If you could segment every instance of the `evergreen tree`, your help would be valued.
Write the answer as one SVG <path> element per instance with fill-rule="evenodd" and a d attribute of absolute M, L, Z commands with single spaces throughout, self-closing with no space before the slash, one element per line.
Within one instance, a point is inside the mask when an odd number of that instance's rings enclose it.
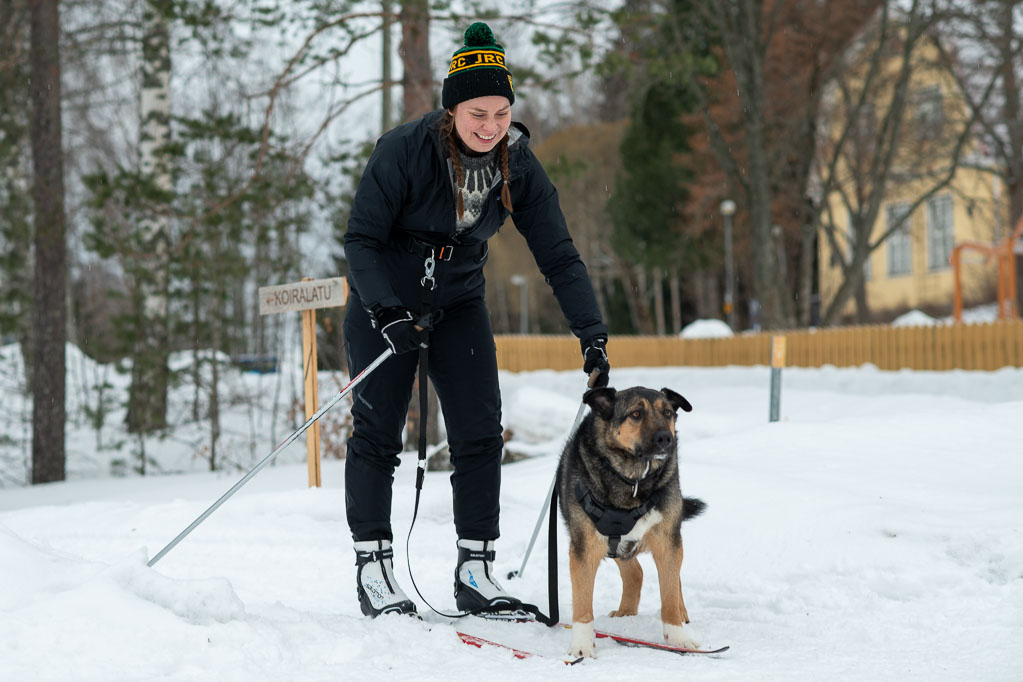
<path fill-rule="evenodd" d="M 619 87 L 628 82 L 624 95 L 609 92 L 604 110 L 610 114 L 631 100 L 629 123 L 621 145 L 622 169 L 607 207 L 614 227 L 615 252 L 626 262 L 637 267 L 625 269 L 621 294 L 628 301 L 634 329 L 643 333 L 664 332 L 663 276 L 673 272 L 667 287 L 674 313 L 673 326 L 681 326 L 678 274 L 704 265 L 707 241 L 691 238 L 684 227 L 682 209 L 689 196 L 686 185 L 693 175 L 686 165 L 692 131 L 683 120 L 699 106 L 690 84 L 693 78 L 713 72 L 714 62 L 709 57 L 709 41 L 706 36 L 689 35 L 683 42 L 677 34 L 689 30 L 692 5 L 686 0 L 676 0 L 663 7 L 632 0 L 616 16 L 622 49 L 610 52 L 602 67 L 605 87 Z M 648 292 L 655 301 L 652 311 L 647 301 Z"/>
<path fill-rule="evenodd" d="M 6 343 L 13 339 L 22 343 L 23 349 L 27 349 L 31 316 L 31 266 L 32 216 L 30 191 L 29 142 L 28 136 L 29 114 L 28 3 L 21 0 L 0 2 L 0 92 L 4 93 L 0 101 L 0 338 Z"/>

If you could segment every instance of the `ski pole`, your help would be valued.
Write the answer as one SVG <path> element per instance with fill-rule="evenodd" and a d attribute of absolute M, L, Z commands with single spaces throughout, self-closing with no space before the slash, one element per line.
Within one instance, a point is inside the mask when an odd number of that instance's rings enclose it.
<path fill-rule="evenodd" d="M 507 578 L 522 577 L 525 567 L 547 512 L 557 480 L 557 468 L 556 468 L 533 532 L 519 570 L 510 572 Z M 585 415 L 587 404 L 581 403 L 569 434 L 569 440 L 574 436 Z M 594 370 L 587 382 L 587 387 L 592 388 L 599 374 L 599 370 Z M 558 510 L 551 510 L 552 515 Z"/>
<path fill-rule="evenodd" d="M 393 351 L 388 348 L 315 413 L 297 430 L 255 466 L 249 472 L 149 561 L 147 566 L 151 567 L 155 564 L 198 526 L 288 446 L 300 436 L 325 413 L 345 396 L 389 357 L 393 355 Z"/>

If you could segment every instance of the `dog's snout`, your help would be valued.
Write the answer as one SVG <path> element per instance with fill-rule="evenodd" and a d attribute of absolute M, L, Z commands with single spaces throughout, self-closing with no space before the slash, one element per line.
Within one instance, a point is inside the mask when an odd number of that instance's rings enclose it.
<path fill-rule="evenodd" d="M 673 440 L 673 434 L 668 429 L 660 429 L 654 435 L 654 442 L 657 448 L 666 448 L 672 444 Z"/>

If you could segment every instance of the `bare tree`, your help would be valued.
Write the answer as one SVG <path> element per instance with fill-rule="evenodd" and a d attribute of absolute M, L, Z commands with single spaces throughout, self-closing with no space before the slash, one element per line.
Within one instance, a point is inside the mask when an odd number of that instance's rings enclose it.
<path fill-rule="evenodd" d="M 1008 225 L 1002 225 L 1002 235 L 1006 236 L 1023 216 L 1023 72 L 1023 0 L 962 0 L 956 9 L 949 27 L 950 46 L 944 46 L 946 62 L 955 66 L 948 72 L 956 81 L 961 95 L 978 120 L 978 138 L 993 163 L 967 164 L 999 176 L 1006 189 L 1008 204 Z M 993 77 L 997 78 L 996 92 L 987 102 L 983 98 L 986 84 Z M 1017 286 L 1023 292 L 1023 256 L 1017 256 Z M 1023 296 L 1019 300 L 1019 313 L 1023 316 Z M 947 52 L 964 56 L 958 58 Z"/>
<path fill-rule="evenodd" d="M 402 82 L 403 88 L 403 117 L 406 121 L 414 119 L 434 109 L 435 105 L 435 90 L 430 58 L 429 41 L 430 14 L 426 0 L 406 0 L 401 3 L 400 18 L 402 33 L 400 52 L 404 73 Z"/>
<path fill-rule="evenodd" d="M 32 378 L 33 412 L 32 484 L 59 481 L 65 479 L 65 351 L 67 310 L 66 303 L 66 251 L 62 136 L 61 129 L 61 75 L 59 49 L 60 33 L 58 0 L 32 0 L 30 14 L 31 38 L 30 43 L 32 120 L 33 196 L 35 220 L 35 258 L 33 324 L 34 349 Z"/>
<path fill-rule="evenodd" d="M 738 199 L 745 209 L 737 217 L 736 249 L 740 257 L 739 278 L 749 295 L 759 298 L 756 287 L 749 291 L 750 274 L 762 256 L 774 260 L 779 297 L 799 302 L 797 319 L 802 324 L 809 324 L 816 244 L 806 191 L 814 159 L 822 93 L 841 66 L 841 58 L 856 35 L 876 11 L 882 0 L 775 0 L 760 7 L 746 3 L 720 3 L 712 9 L 698 2 L 703 26 L 695 35 L 702 39 L 718 39 L 725 44 L 719 72 L 696 83 L 703 102 L 699 115 L 689 117 L 692 125 L 705 129 L 708 134 L 694 137 L 692 159 L 688 162 L 696 171 L 685 210 L 687 230 L 706 239 L 720 233 L 719 205 L 724 197 Z M 763 42 L 736 43 L 736 29 L 723 24 L 727 4 L 733 14 L 758 12 Z M 772 241 L 765 241 L 763 215 L 751 209 L 749 188 L 763 185 L 763 178 L 756 180 L 754 172 L 765 174 L 769 197 L 769 212 Z M 758 108 L 750 109 L 750 97 L 742 97 L 744 81 L 763 90 Z M 751 126 L 758 134 L 752 140 L 746 135 Z M 764 147 L 762 151 L 750 142 L 758 138 Z M 757 165 L 746 162 L 751 149 Z M 685 38 L 685 25 L 674 32 Z M 720 270 L 719 256 L 711 263 Z M 744 25 L 741 30 L 752 31 L 752 26 Z M 757 224 L 759 233 L 749 234 Z"/>
<path fill-rule="evenodd" d="M 710 102 L 703 84 L 697 81 L 695 90 L 702 100 L 702 109 L 713 149 L 730 182 L 744 196 L 752 237 L 753 269 L 753 291 L 761 306 L 763 326 L 768 329 L 794 326 L 795 319 L 793 304 L 782 277 L 772 232 L 770 158 L 768 148 L 764 70 L 768 47 L 774 38 L 778 16 L 785 4 L 779 0 L 767 7 L 760 0 L 736 0 L 728 2 L 702 0 L 696 3 L 708 33 L 720 35 L 725 58 L 734 76 L 736 88 L 743 112 L 742 124 L 741 158 L 730 148 L 719 124 L 711 115 Z"/>
<path fill-rule="evenodd" d="M 841 282 L 822 313 L 823 324 L 835 323 L 849 299 L 856 299 L 858 320 L 867 321 L 868 312 L 864 283 L 864 267 L 870 254 L 903 228 L 915 209 L 951 184 L 969 148 L 977 115 L 941 97 L 941 73 L 951 67 L 940 66 L 937 29 L 948 16 L 946 6 L 915 0 L 903 13 L 896 2 L 885 2 L 875 25 L 861 37 L 860 43 L 849 55 L 849 69 L 834 81 L 833 90 L 823 113 L 818 160 L 814 179 L 819 190 L 815 222 L 829 244 L 832 257 L 841 269 Z M 889 214 L 883 230 L 874 231 L 882 207 L 893 189 L 899 189 L 902 208 Z M 989 78 L 979 100 L 988 102 L 995 80 Z"/>

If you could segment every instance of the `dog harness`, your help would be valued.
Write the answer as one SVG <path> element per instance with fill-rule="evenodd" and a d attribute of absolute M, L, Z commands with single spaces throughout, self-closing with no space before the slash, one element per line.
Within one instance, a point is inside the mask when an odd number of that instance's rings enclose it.
<path fill-rule="evenodd" d="M 631 532 L 638 520 L 647 514 L 652 508 L 654 504 L 654 499 L 648 500 L 638 507 L 631 509 L 623 509 L 606 506 L 595 500 L 592 494 L 581 481 L 577 480 L 575 485 L 574 492 L 576 498 L 587 515 L 593 522 L 600 534 L 608 537 L 608 550 L 607 557 L 616 558 L 621 538 Z"/>

